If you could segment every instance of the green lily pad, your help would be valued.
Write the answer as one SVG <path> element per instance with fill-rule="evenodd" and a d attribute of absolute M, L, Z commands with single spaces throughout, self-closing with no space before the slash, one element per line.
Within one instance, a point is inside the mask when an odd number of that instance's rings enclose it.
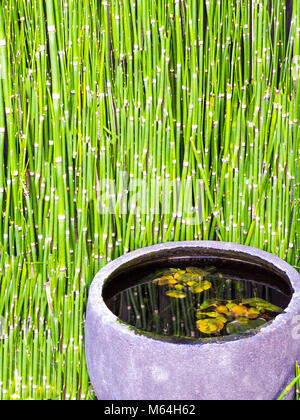
<path fill-rule="evenodd" d="M 260 298 L 250 298 L 252 299 L 247 299 L 243 301 L 244 304 L 248 304 L 249 306 L 256 307 L 261 310 L 262 309 L 266 311 L 281 313 L 283 310 L 280 308 Z"/>
<path fill-rule="evenodd" d="M 256 306 L 260 304 L 264 304 L 269 303 L 263 299 L 255 297 L 253 298 L 245 299 L 241 302 L 244 304 L 247 304 L 251 306 Z"/>
<path fill-rule="evenodd" d="M 187 267 L 186 272 L 187 270 L 187 273 L 195 274 L 201 277 L 202 278 L 203 278 L 209 275 L 210 273 L 208 271 L 201 269 L 197 267 Z"/>
<path fill-rule="evenodd" d="M 239 335 L 247 332 L 253 329 L 259 328 L 260 327 L 265 324 L 267 322 L 263 319 L 259 318 L 255 320 L 250 320 L 246 323 L 243 318 L 243 323 L 238 320 L 231 322 L 226 325 L 226 330 L 228 334 L 233 335 Z"/>
<path fill-rule="evenodd" d="M 248 324 L 249 320 L 248 318 L 244 317 L 240 317 L 236 319 L 236 321 L 242 324 Z"/>
<path fill-rule="evenodd" d="M 157 271 L 157 278 L 165 276 L 173 276 L 173 277 L 177 274 L 181 272 L 185 272 L 177 268 L 167 268 L 162 270 L 161 271 Z"/>
<path fill-rule="evenodd" d="M 215 299 L 210 299 L 206 300 L 200 305 L 199 310 L 203 310 L 207 309 L 211 307 L 217 307 L 217 303 Z"/>
<path fill-rule="evenodd" d="M 186 273 L 185 271 L 185 273 L 181 275 L 176 279 L 180 282 L 186 283 L 190 282 L 194 282 L 198 283 L 202 278 L 198 274 Z"/>

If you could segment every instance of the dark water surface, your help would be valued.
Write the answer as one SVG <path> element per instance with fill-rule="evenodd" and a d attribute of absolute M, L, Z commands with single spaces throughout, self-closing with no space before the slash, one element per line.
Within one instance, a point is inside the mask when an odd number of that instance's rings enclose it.
<path fill-rule="evenodd" d="M 103 297 L 109 309 L 122 321 L 130 325 L 141 332 L 152 334 L 157 338 L 169 338 L 176 342 L 189 342 L 198 341 L 204 338 L 214 338 L 228 336 L 242 335 L 260 327 L 271 321 L 288 306 L 292 295 L 292 291 L 288 283 L 276 273 L 270 271 L 255 264 L 232 260 L 216 258 L 189 258 L 171 259 L 144 264 L 119 274 L 104 287 Z"/>

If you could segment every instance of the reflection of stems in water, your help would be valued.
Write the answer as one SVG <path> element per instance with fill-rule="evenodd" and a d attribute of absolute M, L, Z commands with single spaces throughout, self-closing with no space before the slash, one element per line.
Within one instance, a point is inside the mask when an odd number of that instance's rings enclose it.
<path fill-rule="evenodd" d="M 140 284 L 137 288 L 138 298 L 139 302 L 139 306 L 141 309 L 141 314 L 142 328 L 145 329 L 146 329 L 147 322 L 146 315 L 145 305 L 143 295 L 143 286 L 141 285 Z"/>
<path fill-rule="evenodd" d="M 141 316 L 136 303 L 134 294 L 133 290 L 128 291 L 130 297 L 130 301 L 134 310 L 135 315 L 136 319 L 136 328 L 141 328 Z"/>
<path fill-rule="evenodd" d="M 193 297 L 191 292 L 189 291 L 187 291 L 186 306 L 187 319 L 189 331 L 189 335 L 191 335 L 191 331 L 194 331 L 195 329 L 194 314 L 195 302 L 193 302 Z"/>
<path fill-rule="evenodd" d="M 155 285 L 152 282 L 148 284 L 148 289 L 150 298 L 151 308 L 151 312 L 153 315 L 153 317 L 151 321 L 151 327 L 150 332 L 154 329 L 153 323 L 155 323 L 155 329 L 156 333 L 160 333 L 160 325 L 158 309 L 157 294 L 157 286 Z"/>
<path fill-rule="evenodd" d="M 183 323 L 183 327 L 185 330 L 185 335 L 188 336 L 190 335 L 190 332 L 188 324 L 187 313 L 187 304 L 186 297 L 185 299 L 181 299 L 182 319 Z"/>
<path fill-rule="evenodd" d="M 232 283 L 231 281 L 227 282 L 226 280 L 225 285 L 225 289 L 226 291 L 225 296 L 226 300 L 232 300 L 233 298 L 232 287 Z"/>
<path fill-rule="evenodd" d="M 176 312 L 176 323 L 175 321 L 176 327 L 176 335 L 179 336 L 180 336 L 180 310 L 179 303 L 178 299 L 175 300 Z"/>
<path fill-rule="evenodd" d="M 127 306 L 125 308 L 127 315 L 127 321 L 128 323 L 132 323 L 132 313 L 130 299 L 129 291 L 127 289 L 126 294 L 126 302 Z"/>
<path fill-rule="evenodd" d="M 122 319 L 123 305 L 124 297 L 124 293 L 120 293 L 120 300 L 119 309 L 118 318 Z M 116 313 L 115 311 L 116 303 L 115 299 L 113 300 L 114 302 L 114 311 L 112 312 Z"/>
<path fill-rule="evenodd" d="M 166 296 L 166 292 L 169 290 L 166 286 L 163 289 L 163 297 L 162 301 L 163 303 L 161 311 L 164 313 L 166 322 L 165 327 L 166 330 L 165 333 L 167 332 L 168 335 L 172 335 L 172 331 L 174 330 L 174 326 L 172 326 L 173 322 L 173 317 L 172 312 L 173 314 L 172 307 L 172 301 L 173 299 Z"/>
<path fill-rule="evenodd" d="M 161 314 L 160 318 L 163 319 L 163 330 L 164 334 L 171 335 L 171 323 L 172 321 L 170 313 L 171 305 L 164 305 L 163 308 L 158 312 Z"/>
<path fill-rule="evenodd" d="M 257 285 L 252 282 L 251 283 L 251 287 L 252 289 L 251 296 L 255 297 L 259 297 L 263 295 L 259 293 Z"/>
<path fill-rule="evenodd" d="M 155 296 L 154 290 L 154 286 L 152 282 L 147 284 L 150 300 L 151 308 L 151 309 L 154 314 L 155 308 L 156 310 L 155 304 L 155 300 L 154 296 Z"/>
<path fill-rule="evenodd" d="M 214 277 L 211 277 L 210 280 L 211 281 L 213 286 L 211 287 L 216 291 L 215 294 L 215 298 L 218 299 L 223 298 L 224 292 L 225 287 L 226 289 L 226 285 L 224 279 L 219 277 L 218 278 Z M 206 297 L 203 299 L 206 300 Z"/>
<path fill-rule="evenodd" d="M 173 331 L 173 335 L 176 335 L 176 322 L 177 318 L 176 315 L 176 311 L 174 299 L 170 299 L 171 313 L 172 321 Z"/>
<path fill-rule="evenodd" d="M 264 287 L 265 291 L 265 297 L 264 299 L 269 302 L 271 301 L 270 296 L 269 290 L 270 291 L 268 287 Z"/>
<path fill-rule="evenodd" d="M 119 312 L 119 317 L 129 324 L 134 325 L 138 328 L 161 335 L 179 337 L 193 337 L 198 338 L 207 337 L 207 334 L 202 333 L 199 329 L 201 325 L 197 325 L 197 309 L 205 302 L 206 304 L 202 306 L 203 312 L 215 311 L 218 305 L 226 305 L 226 301 L 234 301 L 238 305 L 246 298 L 259 297 L 267 299 L 270 294 L 268 288 L 260 284 L 258 287 L 255 282 L 245 281 L 240 285 L 238 280 L 232 280 L 225 277 L 215 275 L 208 278 L 211 283 L 211 288 L 198 293 L 194 293 L 196 290 L 191 289 L 192 284 L 189 285 L 181 283 L 181 286 L 177 287 L 172 284 L 161 285 L 153 282 L 140 284 L 121 293 L 118 299 L 112 299 L 111 306 L 113 312 Z M 217 335 L 227 335 L 226 329 L 224 329 Z M 184 299 L 182 293 L 187 294 Z M 200 319 L 205 318 L 200 316 Z"/>

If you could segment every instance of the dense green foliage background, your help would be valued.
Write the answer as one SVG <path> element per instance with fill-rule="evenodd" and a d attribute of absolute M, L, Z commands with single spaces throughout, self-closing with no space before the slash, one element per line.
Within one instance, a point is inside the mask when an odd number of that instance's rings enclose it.
<path fill-rule="evenodd" d="M 0 0 L 0 219 L 0 399 L 92 399 L 84 356 L 84 316 L 89 286 L 95 273 L 109 261 L 128 251 L 163 241 L 202 239 L 231 241 L 258 247 L 276 254 L 299 267 L 299 187 L 299 129 L 300 2 L 294 0 L 291 22 L 286 13 L 285 3 L 274 0 L 209 0 L 106 0 Z"/>

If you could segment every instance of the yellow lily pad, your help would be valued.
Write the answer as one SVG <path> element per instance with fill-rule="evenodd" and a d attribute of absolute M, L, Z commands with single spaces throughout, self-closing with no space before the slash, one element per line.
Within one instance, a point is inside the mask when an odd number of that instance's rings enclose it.
<path fill-rule="evenodd" d="M 185 286 L 181 284 L 177 284 L 174 286 L 176 290 L 180 291 L 183 290 Z"/>
<path fill-rule="evenodd" d="M 183 292 L 178 290 L 170 290 L 166 292 L 166 295 L 169 297 L 178 299 L 182 299 L 186 298 L 187 294 Z"/>
<path fill-rule="evenodd" d="M 229 311 L 231 311 L 231 309 L 237 305 L 237 304 L 231 301 L 228 301 L 227 305 L 226 303 L 226 307 L 230 310 Z"/>
<path fill-rule="evenodd" d="M 255 319 L 259 317 L 261 313 L 261 312 L 258 308 L 250 307 L 252 308 L 248 309 L 247 314 L 247 318 L 251 319 Z"/>
<path fill-rule="evenodd" d="M 217 320 L 223 322 L 221 323 L 225 324 L 229 321 L 228 320 L 225 316 L 220 315 L 220 313 L 214 312 L 203 312 L 198 310 L 196 314 L 196 317 L 199 319 L 209 318 L 213 318 Z"/>
<path fill-rule="evenodd" d="M 226 324 L 228 321 L 229 320 L 225 317 L 221 315 L 218 315 L 216 319 L 224 324 Z"/>
<path fill-rule="evenodd" d="M 204 292 L 202 291 L 208 290 L 212 287 L 212 283 L 208 281 L 203 281 L 192 287 L 191 288 L 191 292 L 196 294 L 199 293 Z"/>
<path fill-rule="evenodd" d="M 196 313 L 197 318 L 199 318 L 199 319 L 204 317 L 206 318 L 210 317 L 208 318 L 216 318 L 221 314 L 219 314 L 216 312 L 204 312 L 200 310 L 199 309 Z"/>
<path fill-rule="evenodd" d="M 196 323 L 197 327 L 199 331 L 205 334 L 210 334 L 215 333 L 221 331 L 224 327 L 224 323 L 216 319 L 206 319 L 202 320 L 198 320 Z"/>
<path fill-rule="evenodd" d="M 192 287 L 196 285 L 198 283 L 195 281 L 191 281 L 187 282 L 187 285 L 190 287 Z"/>
<path fill-rule="evenodd" d="M 158 282 L 158 285 L 161 286 L 175 284 L 177 284 L 177 280 L 175 280 L 173 276 L 163 276 L 159 278 L 154 280 L 153 282 Z"/>
<path fill-rule="evenodd" d="M 185 271 L 183 270 L 179 270 L 174 274 L 174 277 L 177 281 L 184 273 L 185 275 Z"/>
<path fill-rule="evenodd" d="M 217 312 L 227 315 L 229 315 L 229 309 L 225 306 L 221 305 L 217 307 L 216 310 Z"/>
<path fill-rule="evenodd" d="M 248 311 L 246 306 L 242 305 L 233 305 L 230 310 L 233 314 L 234 316 L 239 317 L 246 317 Z"/>

